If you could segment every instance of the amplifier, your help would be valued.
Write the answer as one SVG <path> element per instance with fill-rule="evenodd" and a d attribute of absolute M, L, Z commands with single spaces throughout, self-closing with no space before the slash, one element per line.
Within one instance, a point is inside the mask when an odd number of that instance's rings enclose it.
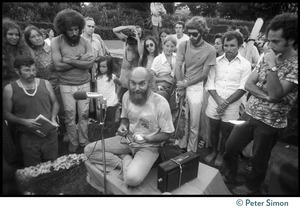
<path fill-rule="evenodd" d="M 192 180 L 197 177 L 198 173 L 199 161 L 200 155 L 196 153 L 190 151 L 182 154 L 176 157 L 162 163 L 158 164 L 157 185 L 158 189 L 162 192 L 169 192 L 179 187 L 185 183 Z"/>

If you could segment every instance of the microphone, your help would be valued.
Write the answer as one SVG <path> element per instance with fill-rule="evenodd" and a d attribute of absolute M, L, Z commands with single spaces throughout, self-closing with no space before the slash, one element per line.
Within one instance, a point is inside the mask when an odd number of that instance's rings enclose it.
<path fill-rule="evenodd" d="M 86 100 L 88 98 L 103 98 L 103 95 L 96 92 L 75 92 L 73 95 L 74 99 L 79 100 Z"/>

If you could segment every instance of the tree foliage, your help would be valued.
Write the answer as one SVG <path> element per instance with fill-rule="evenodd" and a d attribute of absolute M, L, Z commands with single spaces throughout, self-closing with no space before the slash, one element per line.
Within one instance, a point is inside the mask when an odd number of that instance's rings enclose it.
<path fill-rule="evenodd" d="M 85 16 L 90 16 L 94 18 L 97 24 L 106 26 L 115 25 L 119 25 L 123 22 L 135 22 L 141 22 L 143 18 L 148 17 L 150 13 L 150 2 L 92 2 L 87 5 L 82 2 L 10 2 L 4 2 L 2 5 L 2 17 L 9 17 L 14 20 L 28 22 L 53 22 L 55 15 L 60 11 L 66 8 L 71 8 L 82 13 Z M 177 7 L 188 5 L 191 12 L 190 16 L 200 15 L 206 17 L 218 17 L 228 19 L 237 19 L 249 21 L 254 21 L 259 17 L 263 18 L 265 21 L 269 20 L 278 14 L 285 12 L 298 13 L 298 3 L 294 2 L 285 2 L 263 3 L 254 2 L 250 3 L 244 2 L 240 3 L 218 2 L 181 2 L 175 6 L 174 2 L 163 2 L 168 15 L 173 15 Z"/>

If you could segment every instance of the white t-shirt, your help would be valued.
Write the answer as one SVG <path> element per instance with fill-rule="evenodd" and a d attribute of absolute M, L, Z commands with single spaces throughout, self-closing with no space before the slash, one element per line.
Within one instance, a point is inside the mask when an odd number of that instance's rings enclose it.
<path fill-rule="evenodd" d="M 115 77 L 116 79 L 116 75 L 113 74 L 112 78 L 109 82 L 107 75 L 103 75 L 102 78 L 97 77 L 96 79 L 97 85 L 97 93 L 102 94 L 103 96 L 107 101 L 107 106 L 110 107 L 115 106 L 118 102 L 118 97 L 117 97 L 115 84 L 113 81 Z"/>
<path fill-rule="evenodd" d="M 181 42 L 189 40 L 189 38 L 186 34 L 182 34 L 184 35 L 179 39 L 177 38 L 177 34 L 173 34 L 175 35 L 171 35 L 176 38 L 177 42 L 176 48 L 178 49 L 178 47 Z"/>
<path fill-rule="evenodd" d="M 169 133 L 173 133 L 175 131 L 172 120 L 172 117 L 169 104 L 167 100 L 162 96 L 153 92 L 151 92 L 145 104 L 141 106 L 138 106 L 132 103 L 129 98 L 129 92 L 127 91 L 123 97 L 121 118 L 128 118 L 129 122 L 129 137 L 131 137 L 135 134 L 139 133 L 144 135 L 151 136 L 159 132 Z M 161 143 L 144 143 L 140 144 L 133 142 L 135 143 L 130 144 L 135 147 L 157 147 L 161 145 Z"/>

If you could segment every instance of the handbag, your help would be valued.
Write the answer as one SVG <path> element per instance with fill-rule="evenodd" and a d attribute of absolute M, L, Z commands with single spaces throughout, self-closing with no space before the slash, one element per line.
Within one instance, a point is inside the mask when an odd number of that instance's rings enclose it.
<path fill-rule="evenodd" d="M 146 18 L 143 23 L 144 28 L 147 29 L 151 30 L 153 26 L 152 21 L 152 17 L 150 16 Z"/>

